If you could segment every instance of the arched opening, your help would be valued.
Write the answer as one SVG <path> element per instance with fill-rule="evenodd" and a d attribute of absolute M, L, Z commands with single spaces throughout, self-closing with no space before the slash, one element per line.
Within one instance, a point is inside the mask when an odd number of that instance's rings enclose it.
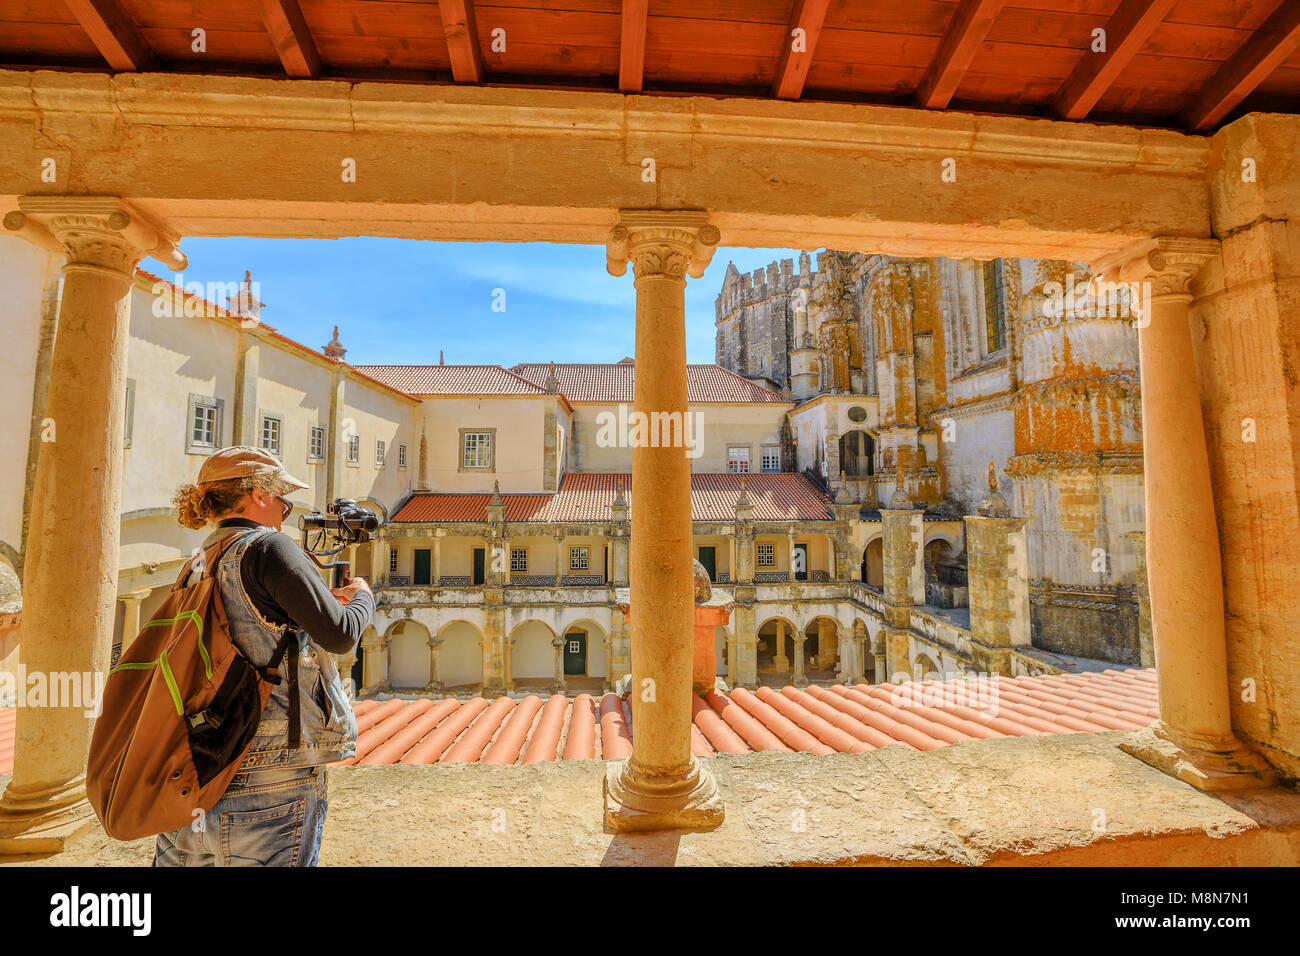
<path fill-rule="evenodd" d="M 423 690 L 431 681 L 431 658 L 429 642 L 430 635 L 428 629 L 418 622 L 410 620 L 396 622 L 389 632 L 389 682 L 394 690 Z"/>
<path fill-rule="evenodd" d="M 512 646 L 511 655 L 511 675 L 516 687 L 548 687 L 554 680 L 555 665 L 554 661 L 553 632 L 547 625 L 539 621 L 528 621 L 518 626 L 511 635 Z"/>
<path fill-rule="evenodd" d="M 840 461 L 841 467 L 847 477 L 852 478 L 866 477 L 874 474 L 875 441 L 865 430 L 857 429 L 845 433 L 839 440 Z"/>
<path fill-rule="evenodd" d="M 834 619 L 827 617 L 819 617 L 808 623 L 804 631 L 807 639 L 805 643 L 805 675 L 810 682 L 832 681 L 839 661 L 838 634 L 838 625 Z"/>
<path fill-rule="evenodd" d="M 474 626 L 466 622 L 455 622 L 446 626 L 441 632 L 442 640 L 439 650 L 439 679 L 446 690 L 473 686 L 483 683 L 483 663 L 482 636 Z"/>
<path fill-rule="evenodd" d="M 912 677 L 914 681 L 937 680 L 943 679 L 938 666 L 927 654 L 921 653 L 916 656 L 911 669 Z"/>
<path fill-rule="evenodd" d="M 793 636 L 797 631 L 790 622 L 780 618 L 773 618 L 761 623 L 757 633 L 757 669 L 760 674 L 773 675 L 781 675 L 787 680 L 792 668 L 793 654 Z M 778 639 L 778 630 L 783 631 L 783 637 Z"/>
<path fill-rule="evenodd" d="M 924 546 L 924 562 L 926 603 L 931 606 L 945 608 L 964 607 L 968 606 L 967 571 L 964 554 L 958 554 L 950 542 L 942 538 L 935 538 Z"/>
<path fill-rule="evenodd" d="M 863 583 L 879 591 L 883 591 L 883 538 L 878 537 L 868 543 L 863 553 L 861 569 L 861 579 Z"/>

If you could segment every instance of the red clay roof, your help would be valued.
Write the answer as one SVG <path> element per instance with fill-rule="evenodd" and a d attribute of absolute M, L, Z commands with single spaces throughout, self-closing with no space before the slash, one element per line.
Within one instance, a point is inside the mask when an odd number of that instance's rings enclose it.
<path fill-rule="evenodd" d="M 632 403 L 635 363 L 625 359 L 617 364 L 559 364 L 555 366 L 559 390 L 571 402 Z M 716 364 L 690 364 L 687 368 L 688 402 L 786 402 L 780 394 L 757 385 Z M 550 372 L 550 364 L 523 363 L 513 366 L 511 371 L 539 386 L 543 386 Z"/>
<path fill-rule="evenodd" d="M 1007 678 L 984 682 L 984 692 L 977 699 L 962 680 L 911 685 L 921 693 L 920 702 L 909 702 L 907 686 L 893 684 L 746 690 L 738 688 L 726 694 L 715 691 L 693 701 L 692 750 L 697 756 L 777 750 L 826 754 L 863 752 L 894 744 L 929 751 L 966 740 L 1137 729 L 1158 719 L 1155 670 L 1106 671 L 1079 675 Z M 346 763 L 374 764 L 460 762 L 519 765 L 563 759 L 617 759 L 632 751 L 631 707 L 611 692 L 596 701 L 591 695 L 538 697 L 457 700 L 363 701 L 355 706 L 358 724 L 357 756 Z"/>
<path fill-rule="evenodd" d="M 612 507 L 620 481 L 630 508 L 631 474 L 621 473 L 571 473 L 564 476 L 556 495 L 502 495 L 507 521 L 560 522 L 595 522 L 612 520 Z M 760 521 L 816 521 L 831 518 L 828 498 L 805 477 L 796 473 L 758 473 L 746 475 L 748 495 L 753 505 L 753 519 Z M 485 521 L 488 495 L 444 494 L 416 494 L 390 519 L 395 522 L 432 522 Z M 735 519 L 735 503 L 740 491 L 740 474 L 692 474 L 692 521 L 730 521 Z"/>
<path fill-rule="evenodd" d="M 503 395 L 544 394 L 545 390 L 498 365 L 368 365 L 354 367 L 360 372 L 405 393 L 413 395 Z"/>

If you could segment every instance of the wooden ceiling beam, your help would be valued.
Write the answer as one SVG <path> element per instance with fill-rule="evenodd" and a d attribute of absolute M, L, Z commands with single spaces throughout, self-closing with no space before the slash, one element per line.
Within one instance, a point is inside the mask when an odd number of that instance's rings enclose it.
<path fill-rule="evenodd" d="M 1060 87 L 1053 104 L 1054 112 L 1063 119 L 1083 120 L 1136 54 L 1175 4 L 1177 0 L 1124 0 L 1104 26 L 1105 52 L 1086 52 Z"/>
<path fill-rule="evenodd" d="M 1005 0 L 960 0 L 937 52 L 916 92 L 916 103 L 925 108 L 941 109 L 947 107 L 969 65 L 1003 6 Z"/>
<path fill-rule="evenodd" d="M 481 83 L 485 73 L 483 56 L 479 45 L 472 0 L 439 0 L 438 4 L 448 48 L 454 81 L 472 83 Z"/>
<path fill-rule="evenodd" d="M 641 92 L 643 88 L 648 0 L 623 0 L 621 11 L 619 89 L 623 92 Z"/>
<path fill-rule="evenodd" d="M 315 78 L 321 75 L 321 61 L 316 47 L 297 0 L 261 0 L 261 12 L 269 35 L 287 74 L 296 78 Z"/>
<path fill-rule="evenodd" d="M 142 71 L 155 64 L 153 54 L 137 28 L 115 0 L 65 0 L 66 5 L 104 58 L 115 71 Z"/>
<path fill-rule="evenodd" d="M 829 0 L 795 0 L 784 40 L 771 94 L 777 98 L 794 100 L 800 97 L 809 72 L 815 49 L 829 4 Z"/>
<path fill-rule="evenodd" d="M 1202 132 L 1214 127 L 1290 55 L 1300 42 L 1300 2 L 1296 0 L 1282 0 L 1269 17 L 1200 89 L 1182 115 L 1186 127 L 1193 132 Z"/>

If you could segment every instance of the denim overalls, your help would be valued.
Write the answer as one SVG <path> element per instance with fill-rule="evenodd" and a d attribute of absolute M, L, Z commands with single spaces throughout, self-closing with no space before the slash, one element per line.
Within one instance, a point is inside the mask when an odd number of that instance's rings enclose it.
<path fill-rule="evenodd" d="M 279 671 L 287 676 L 275 687 L 262 714 L 254 740 L 230 786 L 212 810 L 188 827 L 158 835 L 154 866 L 316 865 L 327 804 L 324 764 L 354 756 L 357 725 L 332 657 L 300 633 L 298 674 L 300 691 L 301 747 L 288 749 L 288 672 L 283 662 Z M 270 662 L 286 628 L 267 622 L 251 601 L 241 581 L 240 564 L 244 551 L 257 536 L 275 531 L 270 527 L 245 530 L 217 529 L 204 541 L 205 548 L 230 533 L 241 535 L 220 560 L 216 575 L 232 639 L 255 666 Z"/>

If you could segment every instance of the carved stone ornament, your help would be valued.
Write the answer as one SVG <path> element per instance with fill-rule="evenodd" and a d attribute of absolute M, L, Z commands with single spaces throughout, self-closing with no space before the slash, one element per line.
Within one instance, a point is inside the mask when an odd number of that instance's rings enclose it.
<path fill-rule="evenodd" d="M 607 241 L 607 269 L 612 276 L 625 275 L 627 264 L 631 262 L 636 277 L 659 276 L 678 279 L 701 277 L 708 265 L 721 235 L 717 227 L 708 222 L 706 213 L 701 210 L 621 210 L 618 224 L 611 229 Z"/>

